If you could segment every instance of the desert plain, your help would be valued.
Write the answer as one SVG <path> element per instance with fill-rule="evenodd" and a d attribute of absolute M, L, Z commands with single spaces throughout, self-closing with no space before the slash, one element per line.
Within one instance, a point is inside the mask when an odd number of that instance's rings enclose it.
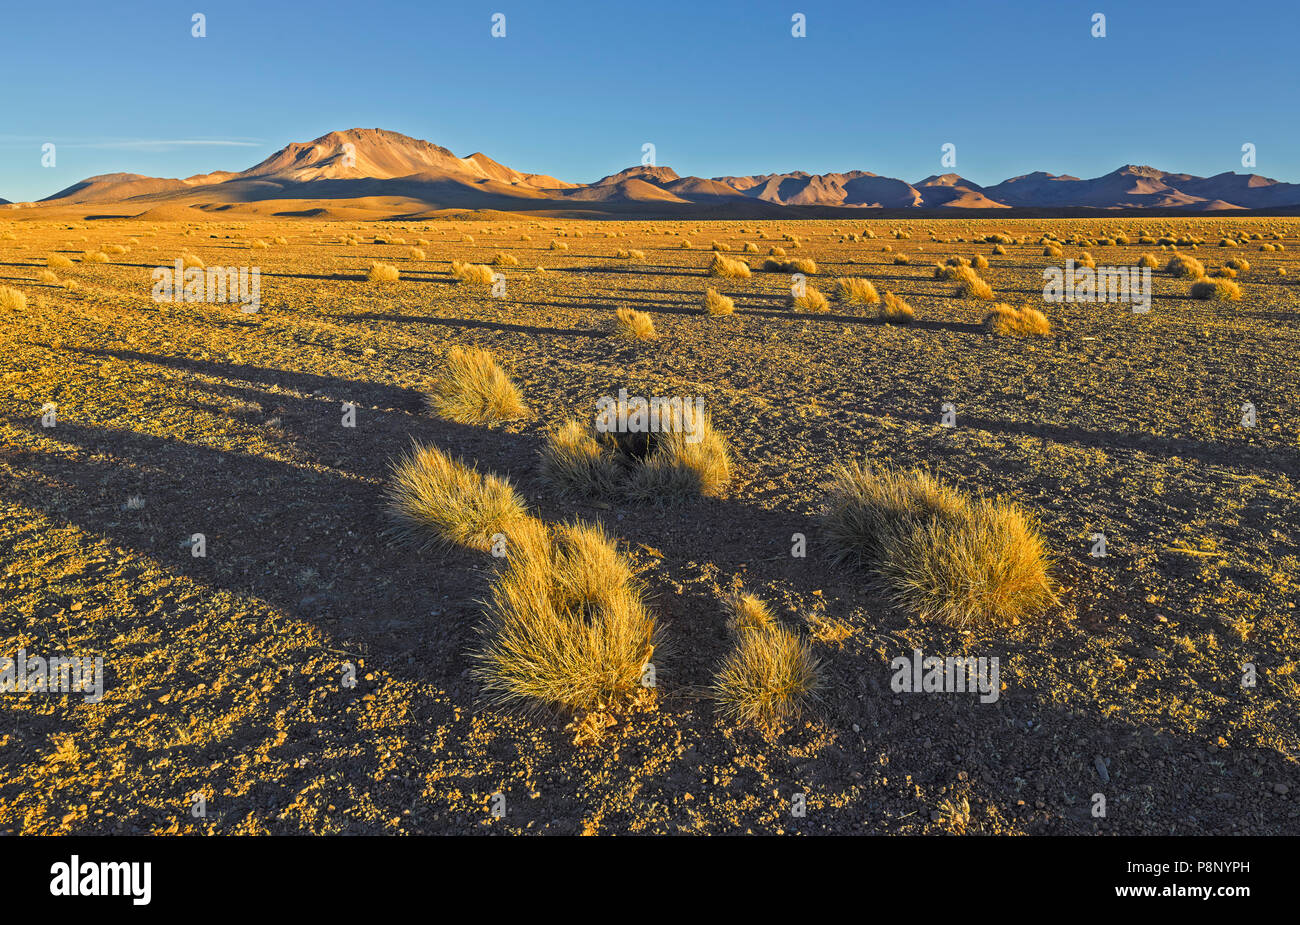
<path fill-rule="evenodd" d="M 35 693 L 0 698 L 0 833 L 236 833 L 1299 834 L 1300 550 L 1300 219 L 1171 217 L 585 221 L 500 213 L 451 213 L 424 221 L 229 220 L 161 221 L 32 216 L 0 213 L 0 286 L 19 291 L 0 310 L 0 650 L 104 656 L 103 700 Z M 511 480 L 538 520 L 600 522 L 636 569 L 661 636 L 653 685 L 631 703 L 592 712 L 486 703 L 472 663 L 499 558 L 394 532 L 387 500 L 394 465 L 417 441 Z M 909 611 L 832 553 L 823 522 L 829 476 L 838 464 L 860 461 L 902 469 L 925 467 L 965 493 L 1008 499 L 1035 516 L 1046 542 L 1058 603 L 1013 625 L 943 623 Z M 538 471 L 548 433 L 623 388 L 631 395 L 700 396 L 732 452 L 729 480 L 714 496 L 664 502 L 559 495 Z M 820 689 L 777 729 L 732 721 L 718 711 L 710 686 L 731 645 L 723 600 L 737 583 L 761 597 L 816 657 Z M 485 348 L 516 383 L 528 413 L 498 424 L 456 424 L 429 409 L 429 387 L 453 347 Z M 1154 253 L 1150 312 L 1121 303 L 1044 303 L 1042 270 L 1088 251 L 1099 265 L 1129 266 Z M 260 268 L 260 307 L 154 300 L 151 273 L 185 254 L 211 266 Z M 999 658 L 1000 695 L 898 693 L 891 662 L 915 652 Z M 1052 329 L 1042 336 L 999 336 L 983 326 L 991 301 L 956 295 L 935 262 L 979 255 L 995 302 L 1041 309 Z M 1178 252 L 1215 270 L 1241 258 L 1240 300 L 1200 300 L 1165 265 Z M 819 311 L 790 306 L 791 274 L 761 270 L 773 246 L 816 263 L 805 282 L 831 298 Z M 836 279 L 863 278 L 913 307 L 911 323 L 885 323 L 875 306 L 834 300 Z M 620 337 L 614 313 L 627 307 L 651 316 L 656 337 Z M 455 278 L 452 261 L 493 266 L 504 290 Z M 709 276 L 716 253 L 751 266 L 747 279 Z M 731 315 L 700 310 L 708 287 L 733 300 Z M 396 267 L 396 281 L 371 281 L 373 263 Z"/>

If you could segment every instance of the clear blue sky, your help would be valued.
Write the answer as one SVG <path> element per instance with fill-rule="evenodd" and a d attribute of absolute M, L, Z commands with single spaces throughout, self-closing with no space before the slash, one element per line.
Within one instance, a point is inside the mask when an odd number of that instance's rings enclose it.
<path fill-rule="evenodd" d="M 119 171 L 174 177 L 250 166 L 285 144 L 356 126 L 388 128 L 444 145 L 462 156 L 479 150 L 516 169 L 585 182 L 639 162 L 642 142 L 655 143 L 658 163 L 696 176 L 863 169 L 912 181 L 940 172 L 940 145 L 957 145 L 957 172 L 984 185 L 1036 169 L 1091 178 L 1129 162 L 1203 175 L 1239 170 L 1243 142 L 1257 145 L 1257 174 L 1300 182 L 1300 125 L 1295 108 L 1300 79 L 1300 1 L 1169 0 L 711 0 L 640 2 L 568 0 L 248 2 L 244 0 L 9 2 L 0 6 L 0 198 L 41 198 L 90 175 Z M 57 167 L 41 168 L 41 143 L 57 143 Z M 207 15 L 207 38 L 191 38 L 191 14 Z M 1096 10 L 1107 14 L 1107 38 L 1089 34 Z M 494 12 L 506 13 L 506 38 L 489 36 Z M 807 38 L 790 36 L 794 12 L 807 16 Z"/>

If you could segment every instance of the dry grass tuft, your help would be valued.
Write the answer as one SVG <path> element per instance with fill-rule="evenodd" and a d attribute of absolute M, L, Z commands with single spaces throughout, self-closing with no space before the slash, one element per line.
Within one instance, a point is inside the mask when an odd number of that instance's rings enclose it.
<path fill-rule="evenodd" d="M 818 271 L 815 261 L 809 258 L 778 259 L 770 258 L 764 261 L 763 268 L 764 272 L 800 273 L 807 275 L 815 275 Z"/>
<path fill-rule="evenodd" d="M 451 275 L 460 282 L 475 285 L 491 286 L 494 281 L 494 272 L 490 266 L 453 260 L 451 264 Z"/>
<path fill-rule="evenodd" d="M 1201 279 L 1206 275 L 1204 265 L 1195 258 L 1180 254 L 1175 254 L 1166 265 L 1165 270 L 1178 278 Z"/>
<path fill-rule="evenodd" d="M 802 288 L 802 292 L 797 295 L 792 292 L 787 301 L 790 308 L 804 311 L 818 313 L 829 311 L 829 302 L 823 293 L 811 286 L 805 284 Z"/>
<path fill-rule="evenodd" d="M 1192 297 L 1199 300 L 1222 301 L 1239 301 L 1242 297 L 1242 292 L 1238 284 L 1229 279 L 1223 278 L 1203 279 L 1192 284 L 1190 292 Z"/>
<path fill-rule="evenodd" d="M 750 278 L 751 270 L 749 266 L 744 260 L 726 257 L 716 252 L 708 269 L 709 276 L 736 279 L 743 278 Z"/>
<path fill-rule="evenodd" d="M 24 311 L 27 306 L 27 302 L 26 295 L 21 291 L 15 288 L 6 286 L 0 286 L 0 308 L 13 311 Z"/>
<path fill-rule="evenodd" d="M 415 445 L 407 456 L 394 463 L 392 479 L 387 490 L 390 511 L 410 534 L 434 541 L 486 551 L 490 550 L 496 534 L 506 534 L 527 517 L 526 505 L 507 478 L 491 474 L 484 475 L 432 446 Z"/>
<path fill-rule="evenodd" d="M 205 268 L 206 266 L 203 260 L 196 255 L 187 253 L 180 256 L 182 262 L 183 268 L 187 269 L 192 268 Z"/>
<path fill-rule="evenodd" d="M 542 450 L 540 476 L 547 485 L 562 495 L 603 497 L 617 492 L 623 480 L 624 472 L 611 443 L 599 441 L 590 428 L 575 420 L 569 420 L 550 435 Z"/>
<path fill-rule="evenodd" d="M 680 414 L 662 413 L 658 430 L 631 428 L 635 413 L 632 400 L 614 405 L 602 427 L 598 420 L 588 427 L 571 420 L 551 435 L 542 452 L 542 478 L 562 494 L 586 496 L 624 495 L 635 501 L 671 503 L 694 497 L 719 495 L 730 479 L 731 463 L 727 440 L 713 428 L 710 417 L 691 401 L 681 402 Z M 620 416 L 630 424 L 626 432 L 617 431 L 614 424 Z"/>
<path fill-rule="evenodd" d="M 65 270 L 70 269 L 74 266 L 73 261 L 64 255 L 60 254 L 52 254 L 47 257 L 47 266 L 52 269 L 60 269 Z"/>
<path fill-rule="evenodd" d="M 841 278 L 836 281 L 836 300 L 846 304 L 857 305 L 876 304 L 880 302 L 880 297 L 874 286 L 869 280 L 858 278 Z"/>
<path fill-rule="evenodd" d="M 993 307 L 983 322 L 985 330 L 996 335 L 1009 336 L 1043 336 L 1050 333 L 1050 322 L 1041 311 L 1028 306 L 1017 309 L 1004 303 L 999 303 Z"/>
<path fill-rule="evenodd" d="M 733 300 L 711 288 L 707 288 L 703 298 L 703 310 L 706 315 L 715 316 L 723 316 L 733 314 L 735 307 Z"/>
<path fill-rule="evenodd" d="M 897 323 L 907 323 L 915 320 L 915 311 L 905 300 L 890 291 L 886 291 L 878 312 L 878 317 L 886 322 Z"/>
<path fill-rule="evenodd" d="M 837 559 L 858 561 L 870 568 L 876 581 L 892 594 L 897 603 L 926 617 L 961 626 L 972 620 L 1001 626 L 1042 614 L 1055 601 L 1045 543 L 1033 519 L 1013 504 L 969 498 L 924 471 L 878 470 L 855 463 L 836 470 L 826 513 L 827 530 Z"/>
<path fill-rule="evenodd" d="M 963 266 L 955 268 L 957 273 L 954 294 L 962 298 L 967 298 L 990 302 L 995 296 L 990 285 L 984 280 L 970 267 Z"/>
<path fill-rule="evenodd" d="M 485 424 L 518 419 L 528 412 L 517 387 L 486 350 L 478 348 L 464 348 L 456 346 L 448 351 L 442 373 L 433 383 L 428 400 L 430 407 L 442 417 L 464 424 Z"/>
<path fill-rule="evenodd" d="M 652 318 L 649 314 L 625 307 L 616 309 L 615 316 L 615 333 L 619 336 L 643 341 L 653 339 L 658 336 Z"/>
<path fill-rule="evenodd" d="M 474 675 L 481 683 L 485 701 L 501 705 L 544 705 L 577 711 L 598 711 L 625 705 L 648 694 L 642 680 L 656 647 L 656 623 L 644 604 L 642 588 L 627 560 L 617 552 L 614 542 L 599 526 L 574 523 L 551 528 L 530 520 L 508 540 L 507 566 L 494 582 L 486 609 L 483 646 L 474 654 Z"/>
<path fill-rule="evenodd" d="M 378 262 L 372 262 L 367 277 L 368 281 L 374 283 L 389 283 L 398 281 L 400 274 L 398 269 L 394 266 Z"/>
<path fill-rule="evenodd" d="M 717 671 L 712 688 L 712 695 L 724 717 L 736 722 L 756 725 L 766 729 L 778 728 L 798 715 L 805 704 L 822 686 L 817 661 L 806 641 L 797 633 L 778 624 L 764 603 L 754 595 L 738 592 L 725 601 L 736 644 Z"/>

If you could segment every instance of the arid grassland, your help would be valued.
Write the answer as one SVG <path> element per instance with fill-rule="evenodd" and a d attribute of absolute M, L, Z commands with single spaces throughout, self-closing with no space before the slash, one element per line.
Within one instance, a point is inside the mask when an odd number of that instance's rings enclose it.
<path fill-rule="evenodd" d="M 0 694 L 0 833 L 757 833 L 1300 834 L 1300 374 L 1300 220 L 1255 218 L 583 222 L 498 214 L 409 223 L 67 220 L 0 214 L 0 652 L 104 657 L 103 701 L 36 692 Z M 703 398 L 705 440 L 603 441 L 589 431 L 598 398 L 626 395 Z M 1044 302 L 1042 269 L 1089 255 L 1098 267 L 1154 264 L 1149 313 L 1122 303 Z M 151 271 L 177 262 L 261 269 L 261 308 L 153 299 Z M 922 655 L 999 658 L 999 694 L 896 692 L 893 659 Z"/>

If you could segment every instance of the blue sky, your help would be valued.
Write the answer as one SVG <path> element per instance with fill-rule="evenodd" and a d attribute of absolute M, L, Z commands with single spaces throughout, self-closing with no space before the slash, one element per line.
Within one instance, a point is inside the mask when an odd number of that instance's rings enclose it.
<path fill-rule="evenodd" d="M 640 161 L 642 143 L 655 143 L 658 163 L 697 176 L 862 169 L 911 181 L 940 172 L 941 145 L 956 144 L 958 172 L 984 185 L 1037 169 L 1091 178 L 1129 162 L 1203 175 L 1243 169 L 1241 144 L 1256 144 L 1258 174 L 1300 182 L 1300 123 L 1295 116 L 1300 5 L 1290 0 L 1227 4 L 1205 0 L 928 0 L 924 2 L 719 0 L 647 2 L 546 0 L 311 2 L 96 0 L 92 2 L 5 3 L 0 11 L 0 198 L 41 198 L 90 175 L 119 171 L 174 177 L 250 166 L 290 141 L 306 141 L 335 129 L 379 126 L 434 141 L 463 156 L 479 150 L 516 169 L 587 182 Z M 207 38 L 191 37 L 191 14 L 207 16 Z M 57 144 L 57 166 L 41 167 L 41 144 Z M 791 15 L 806 15 L 807 38 L 791 37 Z M 491 38 L 491 16 L 506 14 L 506 38 Z M 1093 12 L 1106 14 L 1106 38 L 1091 37 Z"/>

